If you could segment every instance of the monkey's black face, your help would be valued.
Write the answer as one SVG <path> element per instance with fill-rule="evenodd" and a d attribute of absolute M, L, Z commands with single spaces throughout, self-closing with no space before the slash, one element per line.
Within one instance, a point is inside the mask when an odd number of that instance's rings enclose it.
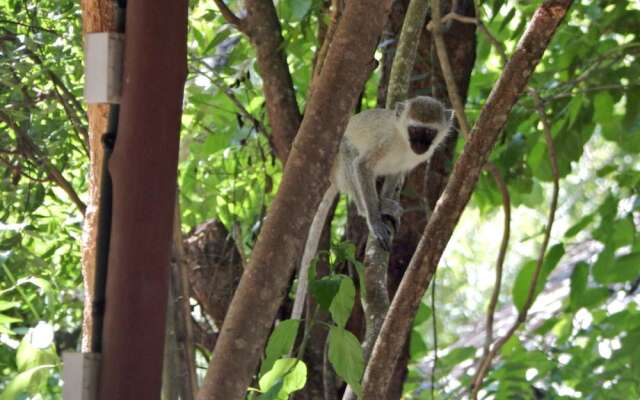
<path fill-rule="evenodd" d="M 417 154 L 423 154 L 428 151 L 437 135 L 438 131 L 432 128 L 423 126 L 408 126 L 408 131 L 410 146 L 413 151 Z"/>

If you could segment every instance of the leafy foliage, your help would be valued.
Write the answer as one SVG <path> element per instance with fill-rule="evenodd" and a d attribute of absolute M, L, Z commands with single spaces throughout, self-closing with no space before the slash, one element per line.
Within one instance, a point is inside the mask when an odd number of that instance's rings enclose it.
<path fill-rule="evenodd" d="M 562 190 L 558 218 L 534 293 L 538 302 L 552 291 L 557 297 L 543 303 L 548 310 L 532 310 L 532 323 L 524 326 L 503 347 L 480 393 L 487 398 L 640 398 L 639 223 L 640 213 L 638 156 L 640 149 L 640 11 L 634 2 L 579 1 L 574 4 L 529 83 L 541 94 L 557 151 Z M 78 348 L 81 313 L 80 243 L 82 215 L 63 183 L 64 179 L 82 202 L 87 196 L 87 122 L 82 101 L 82 47 L 79 2 L 0 0 L 0 185 L 0 396 L 7 399 L 38 395 L 50 399 L 60 397 L 60 351 Z M 215 217 L 236 233 L 239 246 L 249 254 L 280 180 L 282 167 L 271 153 L 264 95 L 253 46 L 206 2 L 190 1 L 189 74 L 185 92 L 179 178 L 183 228 L 187 229 Z M 436 398 L 461 398 L 470 383 L 470 369 L 482 345 L 467 339 L 483 330 L 485 308 L 491 287 L 501 196 L 490 177 L 483 175 L 440 268 L 435 306 L 422 304 L 410 338 L 411 365 L 404 398 L 429 399 L 434 351 L 433 323 L 438 333 L 439 355 L 434 378 Z M 511 115 L 491 159 L 506 179 L 513 204 L 513 234 L 503 279 L 508 288 L 500 295 L 499 310 L 506 312 L 522 309 L 527 297 L 547 211 L 546 201 L 552 176 L 547 149 L 532 99 L 525 94 Z M 310 276 L 310 291 L 320 309 L 330 312 L 328 355 L 336 373 L 357 391 L 365 364 L 358 339 L 345 328 L 361 287 L 357 272 L 350 276 L 334 271 L 325 277 Z M 304 109 L 317 42 L 317 26 L 325 20 L 320 1 L 277 1 L 287 56 L 300 108 Z M 278 323 L 267 345 L 259 376 L 260 398 L 281 399 L 302 388 L 313 368 L 290 356 L 300 346 L 309 328 L 300 329 L 298 320 Z M 491 0 L 480 4 L 478 17 L 510 55 L 540 1 L 526 2 Z M 473 121 L 503 68 L 499 51 L 479 32 L 476 65 L 469 90 L 467 111 Z M 353 247 L 336 239 L 331 251 L 335 260 L 345 260 L 362 272 Z M 379 70 L 368 83 L 362 101 L 364 108 L 375 106 Z M 45 347 L 34 346 L 34 333 L 45 325 L 56 333 Z M 334 239 L 344 233 L 344 205 L 339 206 L 334 223 Z M 238 11 L 242 2 L 228 1 L 231 8 Z M 551 290 L 560 282 L 561 292 Z"/>

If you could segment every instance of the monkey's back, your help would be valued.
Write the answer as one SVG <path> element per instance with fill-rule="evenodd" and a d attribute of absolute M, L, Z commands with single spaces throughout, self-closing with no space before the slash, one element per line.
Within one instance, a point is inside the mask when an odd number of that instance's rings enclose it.
<path fill-rule="evenodd" d="M 395 121 L 396 119 L 394 110 L 380 109 L 370 109 L 357 114 L 351 117 L 346 128 L 343 141 L 346 139 L 357 149 L 360 154 L 368 153 L 373 150 L 374 146 L 383 141 L 385 136 L 393 135 L 395 130 Z"/>
<path fill-rule="evenodd" d="M 381 147 L 381 143 L 386 143 L 393 135 L 397 134 L 395 122 L 396 118 L 394 111 L 385 109 L 374 109 L 361 112 L 351 117 L 349 121 L 340 145 L 339 151 L 332 169 L 332 180 L 340 192 L 352 196 L 354 191 L 354 183 L 349 179 L 355 172 L 350 170 L 354 167 L 353 161 L 365 154 L 369 157 L 375 158 Z"/>

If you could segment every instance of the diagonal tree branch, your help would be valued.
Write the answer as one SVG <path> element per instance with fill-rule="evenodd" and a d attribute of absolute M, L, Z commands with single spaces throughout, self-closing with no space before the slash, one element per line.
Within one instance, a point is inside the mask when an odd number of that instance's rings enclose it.
<path fill-rule="evenodd" d="M 497 138 L 506 123 L 508 114 L 527 84 L 528 79 L 544 52 L 550 40 L 572 2 L 571 0 L 546 0 L 537 10 L 498 82 L 494 88 L 481 112 L 463 152 L 455 166 L 444 193 L 438 202 L 391 306 L 364 376 L 363 391 L 363 398 L 374 398 L 379 393 L 385 393 L 390 377 L 389 365 L 394 365 L 405 341 L 422 297 L 435 271 L 437 264 L 459 218 L 469 200 L 480 173 Z"/>
<path fill-rule="evenodd" d="M 308 210 L 316 208 L 329 184 L 326 168 L 330 165 L 338 149 L 339 141 L 358 96 L 368 76 L 368 68 L 390 4 L 390 0 L 353 0 L 348 3 L 321 73 L 323 84 L 317 87 L 308 104 L 300 131 L 285 169 L 279 191 L 269 211 L 269 215 L 255 245 L 250 262 L 245 269 L 221 329 L 207 374 L 198 396 L 199 400 L 238 400 L 243 397 L 258 364 L 263 347 L 289 283 L 289 279 L 302 253 L 306 236 L 313 216 Z"/>
<path fill-rule="evenodd" d="M 484 355 L 489 354 L 489 347 L 492 340 L 494 315 L 502 283 L 503 268 L 510 237 L 511 209 L 511 202 L 508 188 L 498 168 L 488 160 L 484 168 L 491 174 L 501 194 L 504 214 L 504 224 L 502 237 L 496 262 L 495 281 L 494 287 L 487 312 L 486 327 L 486 338 L 484 348 Z M 469 140 L 470 136 L 468 119 L 464 110 L 462 101 L 455 86 L 450 86 L 448 82 L 455 83 L 442 33 L 442 24 L 447 17 L 440 18 L 440 0 L 432 0 L 433 18 L 431 23 L 439 59 L 451 101 L 455 108 L 455 113 L 463 132 L 465 139 Z M 475 18 L 471 18 L 480 26 L 485 27 Z M 450 13 L 446 16 L 457 15 L 458 14 Z M 505 57 L 503 50 L 501 54 Z"/>
<path fill-rule="evenodd" d="M 215 3 L 223 17 L 232 25 L 236 27 L 240 32 L 247 33 L 247 28 L 246 21 L 236 16 L 234 12 L 228 7 L 224 0 L 214 0 Z"/>

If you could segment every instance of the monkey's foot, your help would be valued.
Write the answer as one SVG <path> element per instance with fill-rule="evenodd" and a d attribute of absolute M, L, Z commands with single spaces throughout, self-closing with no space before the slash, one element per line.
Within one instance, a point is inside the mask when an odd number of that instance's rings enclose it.
<path fill-rule="evenodd" d="M 393 227 L 387 223 L 380 221 L 381 222 L 374 223 L 370 230 L 373 235 L 378 242 L 381 248 L 388 252 L 391 248 L 393 232 Z"/>
<path fill-rule="evenodd" d="M 402 215 L 403 210 L 399 202 L 391 199 L 385 198 L 380 199 L 380 212 L 382 216 L 383 222 L 391 225 L 394 232 L 397 232 L 400 223 L 400 219 Z"/>

